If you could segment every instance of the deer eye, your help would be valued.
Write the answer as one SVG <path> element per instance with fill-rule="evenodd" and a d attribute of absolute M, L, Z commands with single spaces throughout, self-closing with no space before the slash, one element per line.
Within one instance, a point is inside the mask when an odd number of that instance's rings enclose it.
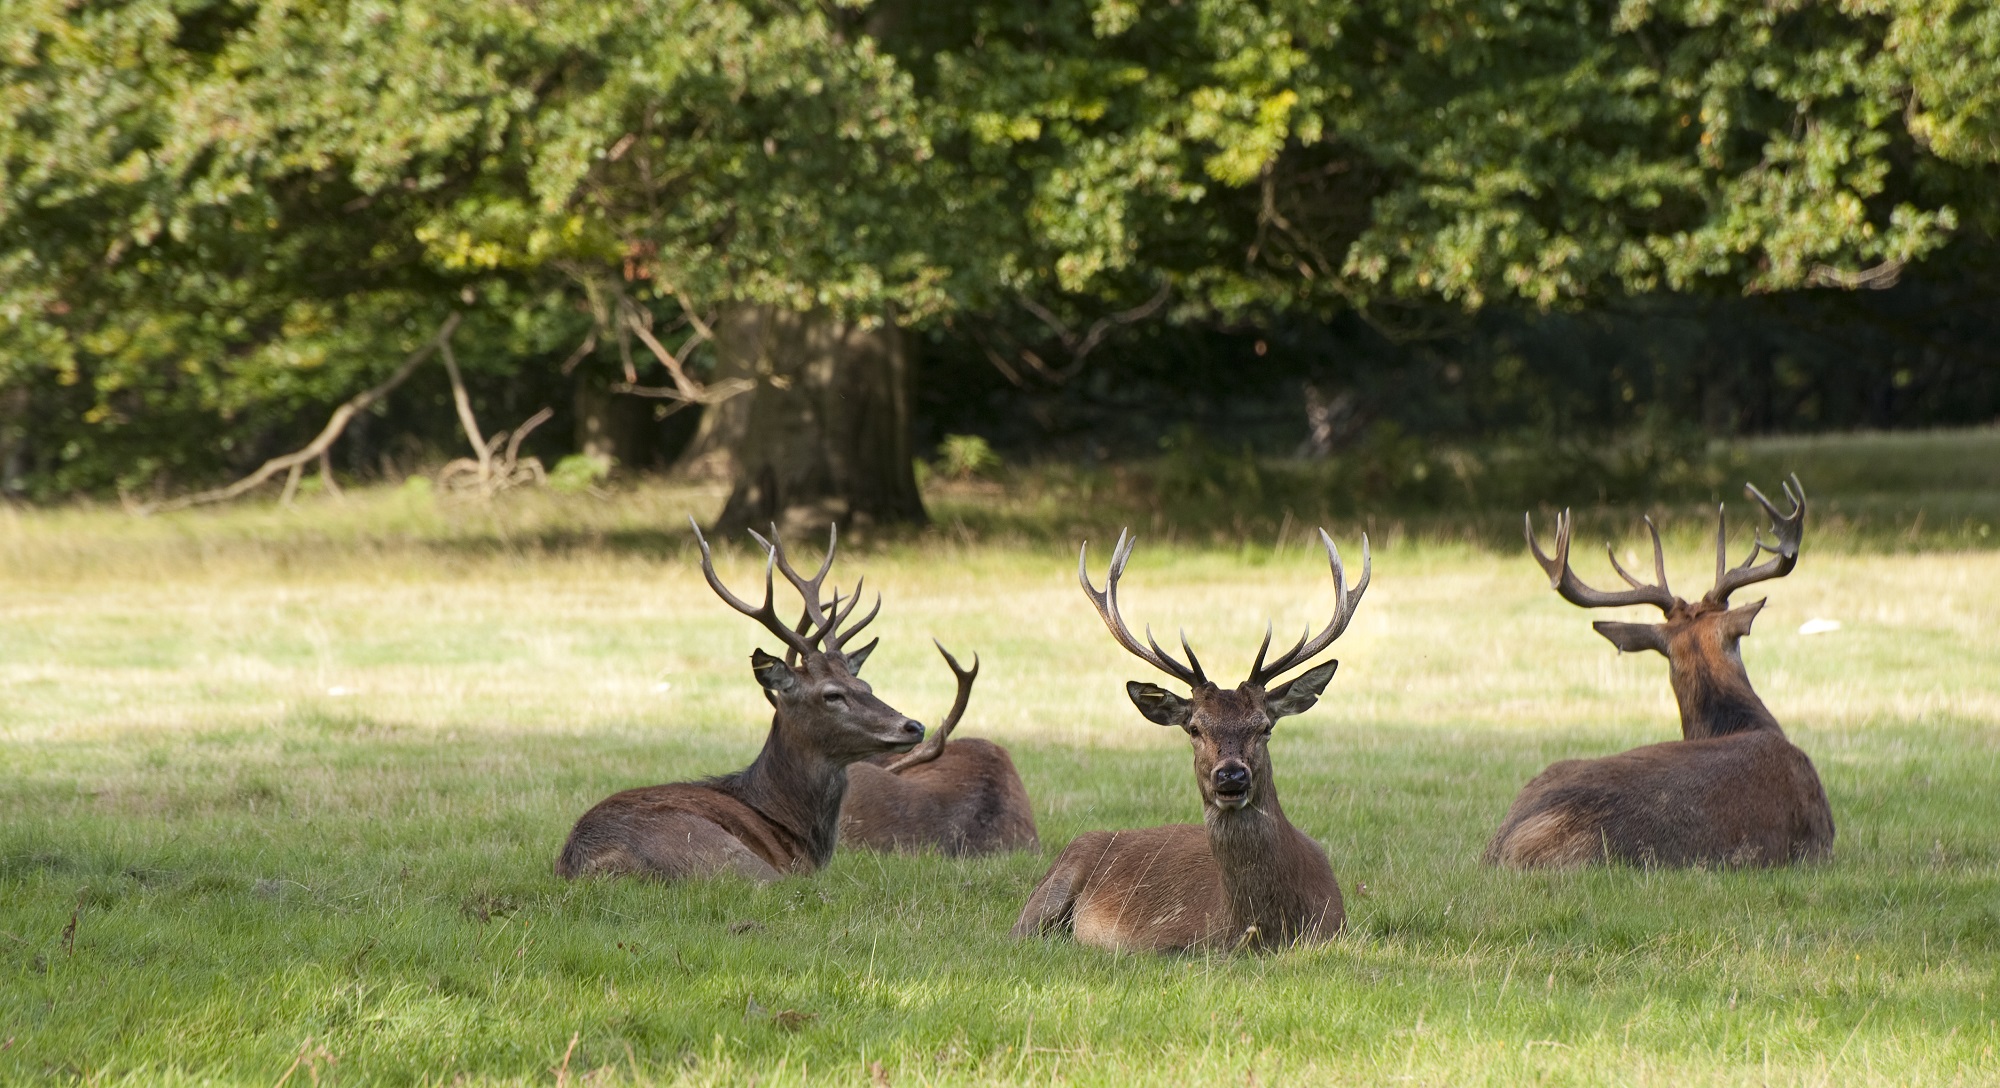
<path fill-rule="evenodd" d="M 823 699 L 828 705 L 841 704 L 846 701 L 846 696 L 842 693 L 838 691 L 828 691 L 823 694 Z"/>

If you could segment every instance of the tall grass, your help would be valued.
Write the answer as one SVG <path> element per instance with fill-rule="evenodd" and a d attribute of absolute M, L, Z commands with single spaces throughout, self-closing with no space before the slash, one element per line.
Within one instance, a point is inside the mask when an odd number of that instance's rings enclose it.
<path fill-rule="evenodd" d="M 1822 773 L 1840 829 L 1834 861 L 1795 870 L 1521 874 L 1481 869 L 1475 858 L 1515 790 L 1549 760 L 1610 752 L 1675 735 L 1673 704 L 1660 660 L 1614 654 L 1519 552 L 1443 531 L 1377 523 L 1374 585 L 1337 651 L 1344 664 L 1319 709 L 1281 725 L 1272 750 L 1289 815 L 1326 845 L 1348 896 L 1350 932 L 1324 948 L 1242 957 L 1113 957 L 1060 940 L 1010 943 L 1005 930 L 1053 852 L 1080 830 L 1196 818 L 1185 740 L 1140 719 L 1121 691 L 1144 667 L 1114 648 L 1074 585 L 1075 536 L 1105 541 L 1133 511 L 1108 503 L 979 535 L 954 513 L 1029 504 L 1028 488 L 991 496 L 957 484 L 931 533 L 863 542 L 838 569 L 884 587 L 883 639 L 868 676 L 891 704 L 933 721 L 953 692 L 929 636 L 985 662 L 963 731 L 1009 744 L 1035 802 L 1047 852 L 968 862 L 841 853 L 825 873 L 775 884 L 560 882 L 548 867 L 570 821 L 612 789 L 733 769 L 753 756 L 768 718 L 746 662 L 757 633 L 704 587 L 677 526 L 720 496 L 654 486 L 599 500 L 528 495 L 481 507 L 391 491 L 141 521 L 85 509 L 0 514 L 0 1082 L 286 1083 L 1398 1083 L 1474 1084 L 1993 1083 L 2000 1080 L 2000 649 L 2000 552 L 1957 548 L 1926 526 L 1827 534 L 1815 520 L 1797 573 L 1777 584 L 1744 653 L 1753 681 Z M 1324 617 L 1331 587 L 1300 516 L 1230 538 L 1226 521 L 1142 528 L 1126 587 L 1129 617 L 1188 632 L 1216 674 L 1246 667 L 1267 616 L 1284 631 Z M 1686 593 L 1712 572 L 1707 514 L 1671 507 L 1669 570 Z M 1839 446 L 1814 456 L 1852 460 L 1850 483 L 1802 472 L 1821 509 L 1867 496 L 1889 468 Z M 1919 471 L 1902 495 L 1990 496 Z M 1622 510 L 1591 511 L 1622 549 L 1640 545 Z M 1365 517 L 1330 524 L 1353 566 Z M 752 555 L 724 553 L 725 576 L 754 578 Z M 1807 618 L 1839 619 L 1835 634 L 1800 635 Z"/>

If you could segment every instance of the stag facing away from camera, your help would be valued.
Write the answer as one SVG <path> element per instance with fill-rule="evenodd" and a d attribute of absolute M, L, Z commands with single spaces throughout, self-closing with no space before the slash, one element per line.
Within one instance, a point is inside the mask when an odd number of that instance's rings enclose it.
<path fill-rule="evenodd" d="M 1012 929 L 1017 939 L 1067 928 L 1079 942 L 1116 950 L 1269 948 L 1327 939 L 1343 928 L 1344 906 L 1337 881 L 1322 846 L 1290 824 L 1279 802 L 1268 741 L 1277 720 L 1311 709 L 1339 665 L 1330 659 L 1280 683 L 1279 675 L 1307 664 L 1342 635 L 1352 618 L 1370 579 L 1367 540 L 1363 538 L 1364 571 L 1351 590 L 1333 540 L 1321 531 L 1337 594 L 1333 617 L 1316 636 L 1309 631 L 1288 651 L 1269 661 L 1269 627 L 1248 679 L 1231 689 L 1210 682 L 1184 636 L 1184 664 L 1150 638 L 1143 644 L 1130 632 L 1119 611 L 1117 588 L 1133 544 L 1121 533 L 1103 592 L 1093 587 L 1081 554 L 1078 578 L 1116 642 L 1131 654 L 1190 688 L 1187 698 L 1150 683 L 1128 682 L 1126 691 L 1143 716 L 1156 724 L 1181 727 L 1190 739 L 1205 824 L 1088 832 L 1071 842 L 1033 891 Z"/>
<path fill-rule="evenodd" d="M 1744 563 L 1728 566 L 1726 524 L 1718 510 L 1715 585 L 1698 601 L 1690 603 L 1669 592 L 1658 531 L 1651 523 L 1656 582 L 1642 583 L 1611 558 L 1629 588 L 1608 592 L 1585 585 L 1569 567 L 1571 524 L 1567 511 L 1558 519 L 1554 557 L 1542 554 L 1530 518 L 1526 535 L 1536 558 L 1563 599 L 1585 608 L 1643 605 L 1659 608 L 1666 618 L 1658 624 L 1599 621 L 1592 626 L 1622 652 L 1655 651 L 1667 658 L 1684 738 L 1597 759 L 1567 760 L 1552 765 L 1523 788 L 1485 852 L 1486 862 L 1517 867 L 1567 867 L 1608 860 L 1645 865 L 1775 865 L 1825 857 L 1836 835 L 1829 805 L 1811 760 L 1791 742 L 1751 685 L 1738 650 L 1765 601 L 1730 607 L 1732 592 L 1791 573 L 1798 560 L 1807 509 L 1796 475 L 1783 485 L 1791 510 L 1783 513 L 1752 485 L 1745 489 L 1771 520 L 1772 543 L 1759 532 Z"/>
<path fill-rule="evenodd" d="M 909 853 L 933 850 L 945 856 L 963 857 L 1040 847 L 1028 795 L 1005 747 L 980 738 L 950 739 L 965 710 L 979 669 L 977 657 L 967 670 L 940 643 L 937 647 L 957 679 L 957 693 L 949 714 L 917 747 L 907 753 L 874 755 L 849 767 L 849 786 L 841 815 L 840 838 L 843 845 Z"/>
<path fill-rule="evenodd" d="M 629 872 L 666 880 L 731 872 L 762 882 L 822 868 L 834 853 L 849 764 L 882 753 L 908 750 L 924 738 L 924 726 L 881 701 L 857 675 L 876 642 L 849 650 L 848 643 L 878 614 L 880 603 L 858 622 L 849 621 L 860 599 L 860 581 L 843 608 L 840 594 L 823 604 L 822 584 L 834 561 L 837 539 L 833 535 L 819 572 L 807 579 L 792 566 L 773 527 L 770 540 L 751 534 L 767 552 L 764 603 L 754 607 L 733 594 L 716 575 L 708 543 L 695 528 L 703 573 L 710 587 L 732 608 L 756 620 L 788 648 L 784 660 L 758 649 L 751 656 L 752 671 L 775 713 L 762 751 L 749 767 L 729 775 L 622 791 L 602 800 L 579 819 L 556 860 L 556 872 L 563 877 Z M 796 628 L 786 626 L 774 608 L 774 570 L 783 574 L 804 600 L 804 617 Z"/>

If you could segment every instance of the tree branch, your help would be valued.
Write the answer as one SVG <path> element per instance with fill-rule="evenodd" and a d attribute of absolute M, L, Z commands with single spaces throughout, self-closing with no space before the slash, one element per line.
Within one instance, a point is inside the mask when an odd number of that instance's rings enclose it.
<path fill-rule="evenodd" d="M 463 317 L 455 310 L 444 320 L 435 334 L 409 355 L 385 381 L 347 400 L 333 411 L 327 423 L 311 443 L 293 453 L 268 460 L 254 472 L 230 485 L 154 504 L 143 504 L 132 507 L 134 513 L 146 514 L 171 511 L 236 499 L 262 485 L 280 472 L 294 473 L 307 463 L 317 459 L 335 443 L 355 415 L 369 408 L 403 383 L 432 352 L 445 348 Z"/>

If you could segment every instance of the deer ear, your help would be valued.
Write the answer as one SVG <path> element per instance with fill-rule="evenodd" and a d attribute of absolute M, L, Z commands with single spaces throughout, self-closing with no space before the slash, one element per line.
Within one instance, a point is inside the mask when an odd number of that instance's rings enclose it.
<path fill-rule="evenodd" d="M 1266 695 L 1266 707 L 1273 720 L 1302 713 L 1312 708 L 1338 668 L 1339 661 L 1332 660 L 1305 672 Z"/>
<path fill-rule="evenodd" d="M 865 662 L 873 651 L 879 644 L 879 637 L 859 649 L 851 651 L 845 651 L 843 655 L 849 674 L 857 678 Z"/>
<path fill-rule="evenodd" d="M 1752 625 L 1757 616 L 1769 599 L 1766 598 L 1728 610 L 1722 617 L 1722 629 L 1725 636 L 1738 639 L 1750 634 Z"/>
<path fill-rule="evenodd" d="M 791 692 L 797 685 L 796 675 L 782 660 L 757 648 L 752 655 L 753 673 L 766 692 L 773 695 Z"/>
<path fill-rule="evenodd" d="M 1133 681 L 1126 684 L 1127 694 L 1144 717 L 1156 724 L 1167 726 L 1186 726 L 1190 718 L 1190 701 L 1153 684 Z"/>
<path fill-rule="evenodd" d="M 1651 650 L 1667 655 L 1667 645 L 1663 628 L 1659 625 L 1608 621 L 1595 621 L 1593 625 L 1594 630 L 1611 642 L 1620 652 L 1637 652 Z"/>

